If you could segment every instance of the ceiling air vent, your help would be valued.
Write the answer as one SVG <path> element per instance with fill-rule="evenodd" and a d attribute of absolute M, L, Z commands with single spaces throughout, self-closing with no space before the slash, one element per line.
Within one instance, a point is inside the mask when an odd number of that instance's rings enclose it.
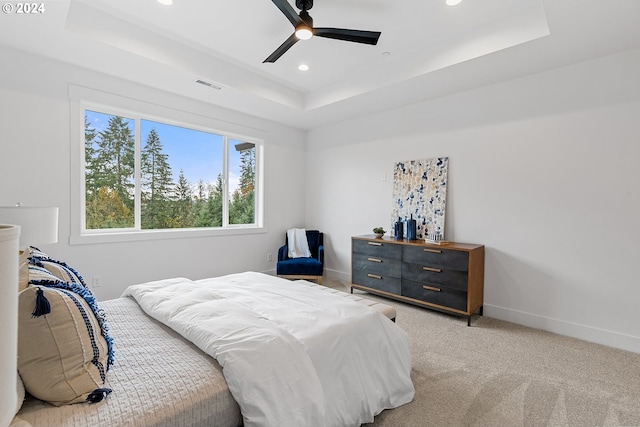
<path fill-rule="evenodd" d="M 214 82 L 207 81 L 202 79 L 196 79 L 195 82 L 211 88 L 213 89 L 220 90 L 224 87 L 221 84 Z"/>

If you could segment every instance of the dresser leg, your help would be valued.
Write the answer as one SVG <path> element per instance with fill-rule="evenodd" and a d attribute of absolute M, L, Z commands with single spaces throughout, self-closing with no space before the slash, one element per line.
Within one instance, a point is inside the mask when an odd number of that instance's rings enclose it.
<path fill-rule="evenodd" d="M 478 311 L 479 316 L 483 316 L 483 306 L 480 306 L 479 310 Z M 468 326 L 471 326 L 471 319 L 472 315 L 469 315 L 468 318 Z"/>

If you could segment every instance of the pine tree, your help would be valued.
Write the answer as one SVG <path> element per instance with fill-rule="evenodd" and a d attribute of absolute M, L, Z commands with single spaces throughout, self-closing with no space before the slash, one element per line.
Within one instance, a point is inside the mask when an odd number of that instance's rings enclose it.
<path fill-rule="evenodd" d="M 97 136 L 89 130 L 89 136 L 96 144 L 91 144 L 90 155 L 90 162 L 85 166 L 90 170 L 88 191 L 97 196 L 95 200 L 90 200 L 88 204 L 93 206 L 93 212 L 102 212 L 109 211 L 117 213 L 121 216 L 103 223 L 99 215 L 94 218 L 87 214 L 87 228 L 133 227 L 134 223 L 134 184 L 133 180 L 134 168 L 134 140 L 133 133 L 124 118 L 117 116 L 111 116 L 106 130 L 98 132 Z M 97 194 L 101 191 L 105 194 L 109 194 L 109 197 L 98 197 Z M 85 135 L 85 151 L 88 143 Z"/>
<path fill-rule="evenodd" d="M 205 201 L 207 197 L 207 189 L 203 179 L 198 180 L 197 189 L 197 196 L 196 196 L 199 201 Z"/>
<path fill-rule="evenodd" d="M 141 191 L 142 195 L 141 218 L 141 224 L 143 229 L 153 229 L 168 228 L 168 223 L 171 216 L 171 197 L 174 184 L 172 178 L 171 168 L 168 161 L 168 155 L 162 152 L 163 148 L 158 133 L 154 128 L 150 130 L 146 143 L 141 153 Z"/>
<path fill-rule="evenodd" d="M 202 225 L 198 225 L 198 218 L 200 214 L 207 202 L 208 198 L 208 191 L 207 186 L 202 178 L 200 178 L 196 186 L 196 194 L 194 198 L 194 205 L 193 209 L 194 219 L 192 226 L 197 227 Z"/>
<path fill-rule="evenodd" d="M 197 227 L 222 227 L 223 191 L 223 181 L 222 174 L 218 174 L 215 185 L 210 186 L 209 191 L 209 195 L 206 203 L 201 206 L 197 214 L 194 226 Z"/>
<path fill-rule="evenodd" d="M 256 151 L 254 146 L 253 148 L 244 150 L 241 153 L 241 164 L 240 191 L 243 197 L 254 191 L 255 185 L 255 173 Z"/>
<path fill-rule="evenodd" d="M 239 188 L 233 192 L 229 210 L 229 220 L 230 224 L 251 224 L 255 222 L 255 199 L 254 195 L 255 189 L 255 147 L 241 151 L 241 173 L 240 177 Z"/>
<path fill-rule="evenodd" d="M 185 176 L 183 170 L 181 169 L 174 191 L 174 204 L 173 217 L 171 225 L 172 228 L 187 228 L 193 226 L 195 215 L 195 204 L 193 198 L 193 192 L 192 187 Z"/>
<path fill-rule="evenodd" d="M 229 209 L 230 224 L 251 224 L 255 222 L 254 215 L 255 208 L 254 207 L 254 193 L 250 192 L 243 196 L 239 188 L 233 193 Z"/>
<path fill-rule="evenodd" d="M 85 220 L 87 229 L 99 228 L 99 222 L 97 219 L 97 193 L 98 189 L 96 183 L 95 171 L 97 167 L 95 159 L 97 151 L 94 145 L 97 134 L 96 129 L 91 126 L 86 115 L 85 116 L 84 130 L 85 136 Z"/>
<path fill-rule="evenodd" d="M 95 158 L 97 151 L 96 147 L 94 145 L 97 134 L 98 136 L 96 129 L 91 126 L 86 115 L 85 116 L 85 122 L 84 126 L 85 138 L 85 184 L 86 194 L 90 195 L 96 192 L 95 175 L 95 171 L 96 167 L 95 162 Z"/>

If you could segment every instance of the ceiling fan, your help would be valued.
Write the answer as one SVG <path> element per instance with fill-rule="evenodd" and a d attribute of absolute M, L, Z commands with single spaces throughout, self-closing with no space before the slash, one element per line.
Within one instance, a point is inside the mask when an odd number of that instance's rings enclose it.
<path fill-rule="evenodd" d="M 313 6 L 313 0 L 296 0 L 296 7 L 302 11 L 298 15 L 287 0 L 272 0 L 273 2 L 295 27 L 294 33 L 268 57 L 262 63 L 273 63 L 279 58 L 299 40 L 305 40 L 315 36 L 367 44 L 376 45 L 381 34 L 380 32 L 357 30 L 334 28 L 313 28 L 313 18 L 307 13 Z"/>

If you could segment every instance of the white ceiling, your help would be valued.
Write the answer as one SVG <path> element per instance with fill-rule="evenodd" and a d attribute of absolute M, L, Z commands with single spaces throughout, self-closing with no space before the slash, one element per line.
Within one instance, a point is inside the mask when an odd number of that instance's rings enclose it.
<path fill-rule="evenodd" d="M 98 71 L 303 129 L 307 129 L 412 103 L 621 51 L 640 47 L 640 0 L 464 0 L 458 6 L 445 6 L 445 0 L 316 0 L 310 12 L 316 26 L 382 31 L 379 43 L 375 46 L 316 37 L 296 44 L 274 64 L 261 62 L 294 31 L 290 22 L 270 0 L 174 0 L 173 6 L 163 6 L 155 0 L 56 0 L 44 2 L 44 13 L 29 16 L 13 13 L 0 15 L 0 43 Z M 198 78 L 223 87 L 217 90 L 195 83 Z M 303 73 L 296 68 L 301 63 L 309 64 L 310 70 Z"/>

